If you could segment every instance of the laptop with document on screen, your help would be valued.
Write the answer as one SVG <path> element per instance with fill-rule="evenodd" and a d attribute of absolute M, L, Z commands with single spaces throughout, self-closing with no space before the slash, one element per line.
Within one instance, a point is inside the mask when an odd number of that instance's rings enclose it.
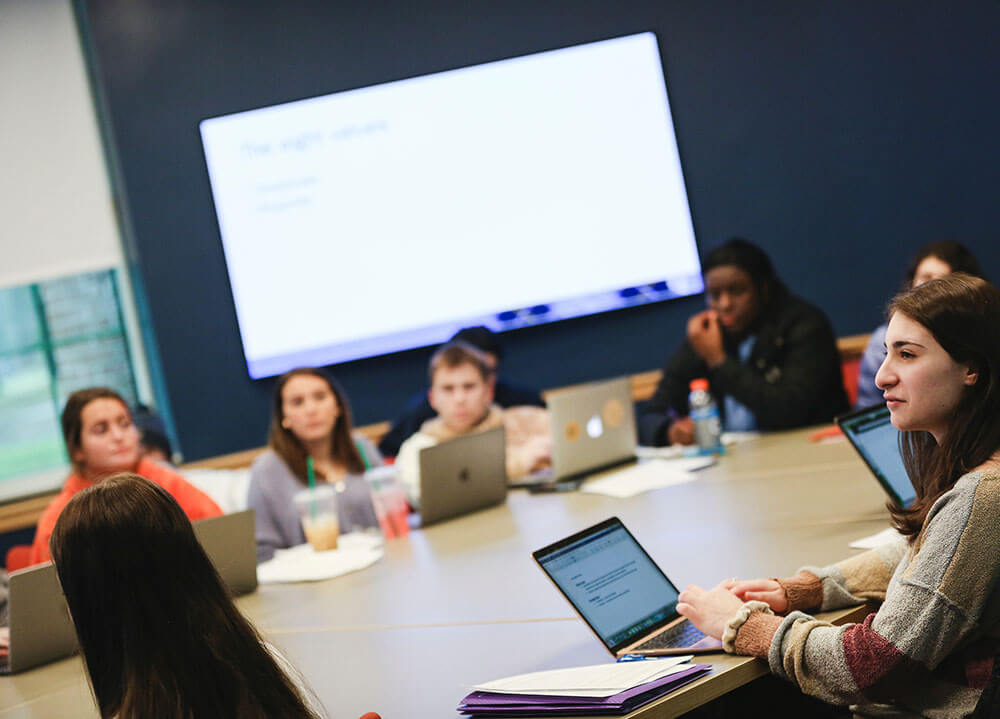
<path fill-rule="evenodd" d="M 614 517 L 534 552 L 533 558 L 609 651 L 616 657 L 632 654 L 651 656 L 722 651 L 721 642 L 704 634 L 675 611 L 680 591 L 653 561 L 618 518 Z"/>
<path fill-rule="evenodd" d="M 535 487 L 541 484 L 566 483 L 598 471 L 635 461 L 636 457 L 637 437 L 630 379 L 624 377 L 612 380 L 590 383 L 549 393 L 546 398 L 552 429 L 552 468 L 513 482 L 510 487 Z"/>
<path fill-rule="evenodd" d="M 916 492 L 905 469 L 899 449 L 899 430 L 892 426 L 889 409 L 883 404 L 861 409 L 836 418 L 836 422 L 885 491 L 895 503 L 904 508 L 910 506 L 916 498 Z"/>

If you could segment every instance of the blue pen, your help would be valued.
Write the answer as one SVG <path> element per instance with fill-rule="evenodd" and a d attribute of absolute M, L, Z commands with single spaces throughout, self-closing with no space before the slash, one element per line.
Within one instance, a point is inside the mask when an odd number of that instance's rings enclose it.
<path fill-rule="evenodd" d="M 616 662 L 624 662 L 643 661 L 649 659 L 661 658 L 659 657 L 650 657 L 645 655 L 639 654 L 625 654 L 618 658 Z"/>

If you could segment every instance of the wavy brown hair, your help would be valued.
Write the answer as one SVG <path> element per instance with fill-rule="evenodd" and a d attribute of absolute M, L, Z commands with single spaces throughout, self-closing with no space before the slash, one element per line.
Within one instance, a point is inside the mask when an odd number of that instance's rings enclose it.
<path fill-rule="evenodd" d="M 82 413 L 86 406 L 98 399 L 110 399 L 118 401 L 125 409 L 131 419 L 132 413 L 125 399 L 118 393 L 108 387 L 93 387 L 78 390 L 70 394 L 66 401 L 60 419 L 63 436 L 67 452 L 75 470 L 82 475 L 83 469 L 82 464 L 73 459 L 73 454 L 80 446 L 82 427 Z"/>
<path fill-rule="evenodd" d="M 927 431 L 906 431 L 900 433 L 900 449 L 907 472 L 916 491 L 916 499 L 909 509 L 890 504 L 893 525 L 912 542 L 916 540 L 933 503 L 954 486 L 959 477 L 985 462 L 1000 448 L 1000 291 L 984 280 L 964 273 L 958 273 L 934 280 L 896 296 L 889 306 L 889 316 L 898 312 L 925 327 L 956 363 L 968 363 L 977 374 L 976 383 L 964 388 L 941 445 Z"/>
<path fill-rule="evenodd" d="M 74 625 L 101 717 L 107 719 L 194 719 L 205 717 L 232 719 L 319 719 L 292 678 L 283 670 L 250 622 L 235 608 L 231 596 L 195 536 L 191 524 L 173 498 L 161 487 L 134 474 L 117 474 L 74 496 L 61 513 L 48 543 Z"/>
<path fill-rule="evenodd" d="M 364 472 L 366 468 L 365 463 L 353 439 L 353 426 L 351 410 L 345 393 L 336 381 L 324 371 L 316 368 L 296 368 L 282 375 L 275 385 L 272 407 L 272 417 L 269 438 L 269 446 L 286 464 L 300 481 L 305 483 L 307 479 L 307 452 L 305 447 L 292 431 L 282 426 L 284 418 L 282 393 L 289 380 L 297 376 L 311 376 L 321 379 L 328 385 L 338 404 L 339 414 L 331 434 L 331 450 L 334 461 L 344 466 L 348 473 L 358 474 Z M 318 470 L 316 475 L 325 478 Z"/>

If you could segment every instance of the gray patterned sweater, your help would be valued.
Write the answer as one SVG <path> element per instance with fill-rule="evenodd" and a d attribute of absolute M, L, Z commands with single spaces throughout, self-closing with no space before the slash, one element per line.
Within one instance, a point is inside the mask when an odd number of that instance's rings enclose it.
<path fill-rule="evenodd" d="M 736 633 L 735 652 L 767 658 L 772 672 L 795 683 L 805 692 L 835 704 L 852 704 L 854 712 L 862 716 L 964 717 L 970 715 L 990 675 L 1000 639 L 1000 470 L 988 470 L 966 474 L 932 506 L 918 539 L 912 546 L 900 540 L 825 568 L 804 568 L 793 578 L 782 580 L 792 610 L 809 609 L 829 610 L 871 600 L 882 600 L 880 608 L 861 623 L 836 627 L 794 610 L 784 618 L 753 611 Z"/>

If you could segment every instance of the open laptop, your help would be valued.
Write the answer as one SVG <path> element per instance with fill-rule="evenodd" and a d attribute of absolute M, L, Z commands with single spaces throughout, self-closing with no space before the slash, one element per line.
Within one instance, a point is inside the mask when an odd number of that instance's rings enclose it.
<path fill-rule="evenodd" d="M 532 553 L 534 559 L 610 652 L 617 657 L 629 654 L 653 656 L 721 651 L 722 643 L 704 634 L 676 612 L 679 591 L 648 555 L 618 518 L 614 517 Z"/>
<path fill-rule="evenodd" d="M 507 490 L 505 432 L 502 426 L 488 431 L 470 434 L 421 450 L 419 455 L 420 471 L 420 523 L 424 526 L 501 503 L 506 499 Z"/>
<path fill-rule="evenodd" d="M 9 646 L 6 658 L 0 654 L 0 674 L 16 673 L 68 656 L 76 651 L 76 637 L 54 565 L 46 563 L 11 573 L 9 580 Z M 222 578 L 235 596 L 256 589 L 256 552 L 253 509 L 203 520 L 193 524 L 195 534 Z"/>
<path fill-rule="evenodd" d="M 595 472 L 634 461 L 637 444 L 635 417 L 629 377 L 592 383 L 552 393 L 547 398 L 553 437 L 552 468 L 511 483 L 512 487 L 534 487 L 547 484 L 566 484 Z"/>
<path fill-rule="evenodd" d="M 254 510 L 249 509 L 242 511 L 201 520 L 192 524 L 197 538 L 223 580 L 234 596 L 252 592 L 257 588 L 257 565 Z"/>
<path fill-rule="evenodd" d="M 899 432 L 891 423 L 889 410 L 883 403 L 875 406 L 864 408 L 836 418 L 836 422 L 893 502 L 902 507 L 909 507 L 916 498 L 916 492 L 905 469 L 899 449 Z"/>
<path fill-rule="evenodd" d="M 54 565 L 46 563 L 11 573 L 9 577 L 8 607 L 9 611 L 9 648 L 6 657 L 0 657 L 0 674 L 10 674 L 23 671 L 73 654 L 77 647 L 76 635 L 56 573 Z"/>

